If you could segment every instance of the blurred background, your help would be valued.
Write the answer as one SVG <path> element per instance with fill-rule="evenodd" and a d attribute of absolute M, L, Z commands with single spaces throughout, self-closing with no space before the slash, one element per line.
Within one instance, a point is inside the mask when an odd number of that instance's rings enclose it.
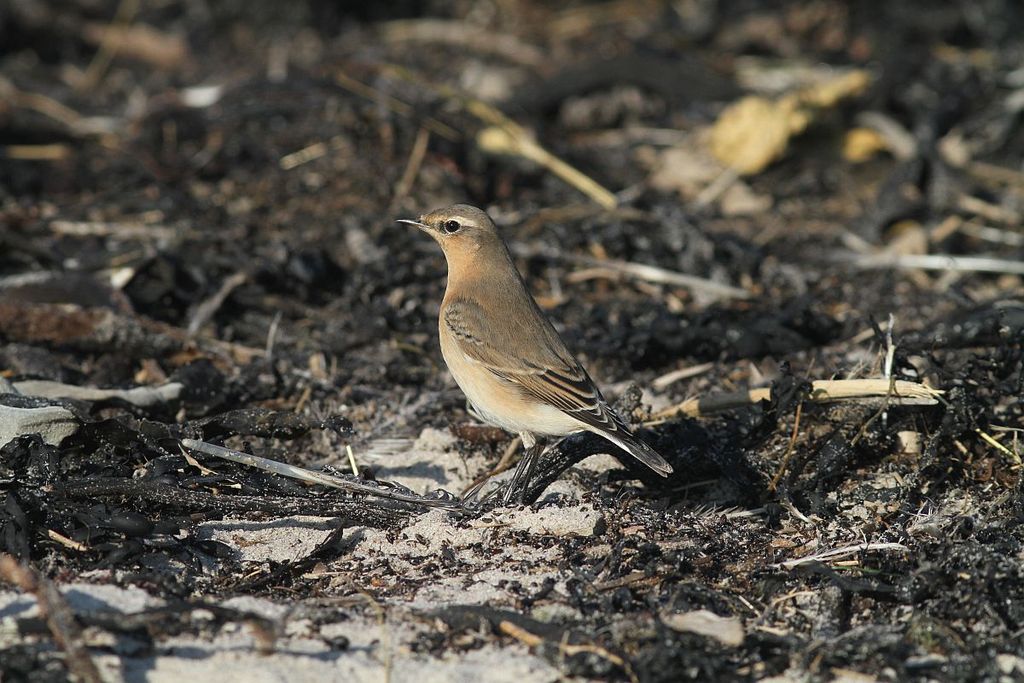
<path fill-rule="evenodd" d="M 592 355 L 625 358 L 637 368 L 667 369 L 681 358 L 748 357 L 815 346 L 863 330 L 864 311 L 911 310 L 925 316 L 942 301 L 908 289 L 894 302 L 895 278 L 857 270 L 897 256 L 945 253 L 1019 259 L 1024 79 L 1021 6 L 1014 2 L 751 2 L 739 0 L 400 3 L 7 0 L 0 10 L 0 272 L 55 279 L 36 298 L 84 297 L 203 335 L 263 348 L 273 322 L 279 349 L 347 355 L 397 337 L 417 346 L 429 341 L 432 309 L 443 287 L 443 261 L 433 246 L 392 223 L 457 200 L 482 205 L 504 226 L 543 305 L 564 310 L 576 347 Z M 394 365 L 391 381 L 419 383 L 436 368 L 393 348 L 373 351 L 370 374 Z M 137 362 L 113 358 L 96 381 L 119 383 L 138 371 Z M 739 288 L 767 313 L 724 334 L 734 316 L 749 316 L 750 304 L 733 306 Z M 689 288 L 676 273 L 705 279 L 724 288 Z M 971 286 L 999 288 L 1020 283 L 989 277 Z M 913 289 L 927 270 L 898 279 Z M 942 290 L 956 289 L 960 273 L 942 280 Z M 661 268 L 643 275 L 623 263 Z M 714 321 L 693 319 L 717 305 Z M 605 306 L 610 284 L 616 288 L 614 307 Z M 80 363 L 55 363 L 75 375 Z"/>

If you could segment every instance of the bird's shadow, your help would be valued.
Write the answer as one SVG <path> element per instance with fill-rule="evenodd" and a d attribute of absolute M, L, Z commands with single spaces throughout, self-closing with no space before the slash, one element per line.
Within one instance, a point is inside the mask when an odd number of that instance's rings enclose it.
<path fill-rule="evenodd" d="M 642 429 L 635 432 L 659 452 L 673 466 L 674 472 L 667 478 L 663 478 L 618 448 L 610 447 L 607 441 L 597 435 L 587 432 L 571 435 L 549 448 L 538 464 L 533 476 L 526 486 L 522 501 L 527 504 L 535 503 L 548 487 L 569 468 L 596 453 L 609 453 L 619 459 L 627 471 L 621 477 L 640 480 L 655 493 L 668 493 L 680 483 L 719 477 L 727 480 L 736 489 L 738 497 L 737 503 L 752 503 L 762 498 L 766 489 L 763 476 L 747 462 L 740 440 L 718 433 L 714 435 L 694 420 L 680 420 L 659 426 L 656 430 Z"/>

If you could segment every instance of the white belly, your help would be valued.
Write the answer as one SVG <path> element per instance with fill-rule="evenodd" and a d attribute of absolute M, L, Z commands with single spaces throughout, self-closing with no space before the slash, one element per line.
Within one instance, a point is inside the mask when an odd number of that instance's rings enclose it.
<path fill-rule="evenodd" d="M 465 356 L 457 346 L 442 334 L 441 339 L 442 354 L 453 377 L 475 410 L 486 422 L 515 433 L 527 432 L 540 435 L 561 436 L 585 429 L 585 425 L 552 406 L 524 398 L 520 390 L 512 384 L 498 377 Z"/>

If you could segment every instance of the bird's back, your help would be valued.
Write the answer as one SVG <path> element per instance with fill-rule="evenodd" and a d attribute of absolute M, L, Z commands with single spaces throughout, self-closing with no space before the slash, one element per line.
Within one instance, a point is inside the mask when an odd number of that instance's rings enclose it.
<path fill-rule="evenodd" d="M 578 363 L 546 316 L 537 304 L 515 266 L 505 245 L 500 243 L 500 253 L 479 260 L 492 266 L 487 268 L 449 270 L 449 282 L 442 305 L 439 326 L 444 328 L 446 311 L 461 304 L 467 304 L 482 311 L 486 318 L 471 330 L 481 343 L 499 349 L 511 350 L 509 360 L 518 360 L 535 367 L 579 367 Z M 452 279 L 453 272 L 463 273 L 458 282 Z"/>

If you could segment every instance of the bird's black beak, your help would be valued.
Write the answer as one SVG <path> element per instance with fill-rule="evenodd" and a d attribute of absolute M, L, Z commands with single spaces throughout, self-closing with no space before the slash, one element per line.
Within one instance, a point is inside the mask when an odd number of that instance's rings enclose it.
<path fill-rule="evenodd" d="M 407 219 L 398 219 L 397 222 L 411 225 L 425 231 L 429 231 L 431 227 L 421 222 Z"/>

